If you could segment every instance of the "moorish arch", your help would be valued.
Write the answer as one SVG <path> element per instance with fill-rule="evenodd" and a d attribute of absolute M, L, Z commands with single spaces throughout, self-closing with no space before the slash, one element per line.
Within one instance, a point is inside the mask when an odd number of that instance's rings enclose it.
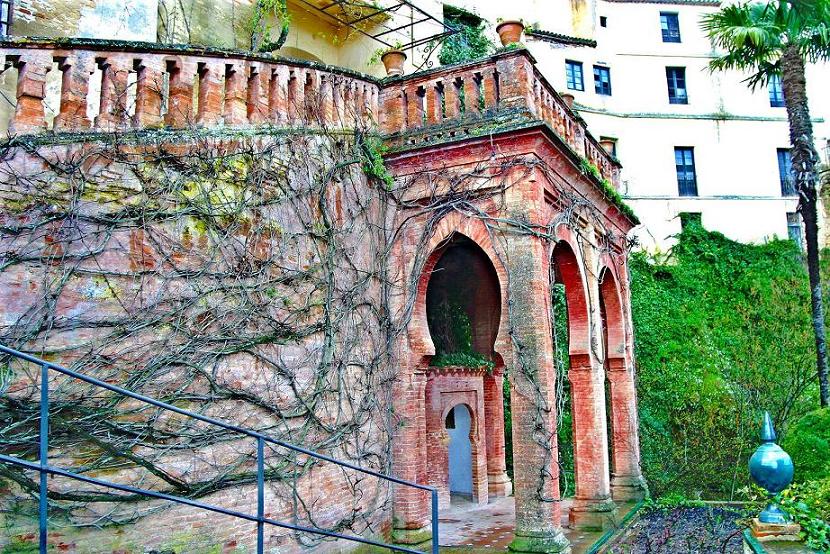
<path fill-rule="evenodd" d="M 470 435 L 472 458 L 472 502 L 485 505 L 491 496 L 507 496 L 513 491 L 505 464 L 503 386 L 508 339 L 506 274 L 491 241 L 488 230 L 482 220 L 451 214 L 437 224 L 427 246 L 428 254 L 418 277 L 410 334 L 410 344 L 414 346 L 413 358 L 427 377 L 424 395 L 425 451 L 428 462 L 425 471 L 426 482 L 438 488 L 441 508 L 448 508 L 451 494 L 450 483 L 449 435 L 446 425 L 448 411 L 462 402 L 470 411 L 472 425 Z M 465 320 L 469 334 L 467 342 L 456 334 L 459 314 Z M 483 366 L 474 360 L 486 362 Z"/>
<path fill-rule="evenodd" d="M 564 285 L 567 308 L 569 342 L 568 346 L 570 363 L 568 377 L 571 387 L 571 410 L 572 420 L 575 494 L 573 506 L 569 513 L 570 525 L 577 527 L 602 529 L 614 525 L 616 517 L 615 507 L 611 499 L 608 443 L 606 413 L 604 371 L 592 347 L 592 322 L 596 317 L 595 311 L 598 307 L 591 304 L 589 271 L 583 271 L 584 267 L 570 241 L 560 237 L 551 254 L 552 272 L 554 283 Z"/>
<path fill-rule="evenodd" d="M 611 489 L 614 500 L 623 502 L 642 499 L 647 491 L 640 469 L 637 406 L 633 363 L 631 359 L 630 333 L 624 308 L 626 302 L 620 283 L 626 274 L 610 261 L 604 265 L 599 274 L 599 285 L 605 374 L 607 378 L 611 452 Z"/>

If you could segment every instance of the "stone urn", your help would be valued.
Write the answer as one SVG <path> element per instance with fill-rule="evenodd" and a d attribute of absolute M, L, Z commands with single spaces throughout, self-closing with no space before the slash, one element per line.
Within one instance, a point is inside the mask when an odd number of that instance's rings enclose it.
<path fill-rule="evenodd" d="M 507 21 L 502 21 L 497 25 L 496 30 L 499 35 L 502 45 L 506 46 L 520 42 L 524 28 L 524 24 L 518 20 L 509 20 Z"/>
<path fill-rule="evenodd" d="M 574 95 L 569 93 L 561 93 L 560 96 L 565 103 L 568 107 L 569 108 L 573 108 L 574 99 L 575 99 Z"/>
<path fill-rule="evenodd" d="M 407 57 L 404 51 L 396 49 L 392 49 L 382 53 L 381 60 L 386 70 L 388 76 L 400 76 L 404 74 L 404 70 L 403 67 Z"/>
<path fill-rule="evenodd" d="M 751 457 L 749 463 L 749 471 L 754 482 L 767 491 L 770 500 L 767 506 L 758 517 L 761 523 L 782 525 L 789 521 L 789 517 L 773 500 L 775 496 L 786 488 L 793 481 L 794 468 L 791 457 L 775 442 L 776 436 L 769 413 L 765 412 L 762 426 L 761 439 L 762 443 Z"/>

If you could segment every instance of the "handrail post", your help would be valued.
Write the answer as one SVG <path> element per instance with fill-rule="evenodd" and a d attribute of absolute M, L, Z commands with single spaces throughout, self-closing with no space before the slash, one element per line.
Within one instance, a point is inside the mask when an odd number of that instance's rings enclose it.
<path fill-rule="evenodd" d="M 431 515 L 432 537 L 432 554 L 439 554 L 439 540 L 438 517 L 438 493 L 436 488 L 431 488 Z"/>
<path fill-rule="evenodd" d="M 257 439 L 257 554 L 263 554 L 264 550 L 264 439 L 260 435 Z"/>
<path fill-rule="evenodd" d="M 39 458 L 40 466 L 39 479 L 40 483 L 39 498 L 39 550 L 41 554 L 47 554 L 48 523 L 47 514 L 48 501 L 47 494 L 47 474 L 46 469 L 48 465 L 49 394 L 48 373 L 48 365 L 44 363 L 41 367 L 41 388 L 40 413 Z"/>

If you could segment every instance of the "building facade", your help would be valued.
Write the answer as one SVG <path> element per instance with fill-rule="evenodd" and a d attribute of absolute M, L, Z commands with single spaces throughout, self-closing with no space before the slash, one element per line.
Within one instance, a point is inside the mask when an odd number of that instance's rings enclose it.
<path fill-rule="evenodd" d="M 544 76 L 530 51 L 514 47 L 477 60 L 382 80 L 330 62 L 324 50 L 297 43 L 290 58 L 223 48 L 120 40 L 109 35 L 124 25 L 139 34 L 155 12 L 158 34 L 172 13 L 139 1 L 131 18 L 112 11 L 113 3 L 89 1 L 63 29 L 84 37 L 64 38 L 52 18 L 61 2 L 14 2 L 11 31 L 32 20 L 28 33 L 54 36 L 0 41 L 7 95 L 0 175 L 1 342 L 138 391 L 384 473 L 437 488 L 441 509 L 457 493 L 477 504 L 512 495 L 515 502 L 515 552 L 569 552 L 565 529 L 598 531 L 616 525 L 619 505 L 642 498 L 647 491 L 640 469 L 634 357 L 627 266 L 629 237 L 638 219 L 617 195 L 621 168 Z M 263 452 L 263 490 L 257 491 L 256 445 L 58 379 L 49 385 L 55 407 L 47 462 L 98 479 L 195 497 L 224 509 L 253 515 L 261 493 L 266 509 L 255 517 L 413 545 L 429 540 L 430 495 L 270 448 Z M 166 502 L 136 502 L 59 477 L 48 480 L 50 544 L 65 552 L 250 549 L 257 538 L 251 523 Z M 4 455 L 31 457 L 42 384 L 28 368 L 11 363 L 3 372 Z M 19 467 L 2 498 L 8 541 L 32 542 L 30 495 L 40 484 Z M 574 429 L 575 493 L 566 506 L 560 489 L 557 439 L 563 383 L 569 388 Z M 268 549 L 342 551 L 350 544 L 268 525 L 264 537 Z M 569 370 L 563 373 L 554 360 L 554 318 L 567 317 Z M 505 459 L 504 380 L 508 380 L 513 450 L 512 480 Z M 184 18 L 172 26 L 196 44 L 197 20 Z M 555 286 L 564 287 L 568 314 L 553 314 L 552 299 Z M 245 2 L 215 2 L 212 10 L 235 18 Z M 210 41 L 238 40 L 248 18 Z M 432 32 L 409 24 L 410 37 Z"/>

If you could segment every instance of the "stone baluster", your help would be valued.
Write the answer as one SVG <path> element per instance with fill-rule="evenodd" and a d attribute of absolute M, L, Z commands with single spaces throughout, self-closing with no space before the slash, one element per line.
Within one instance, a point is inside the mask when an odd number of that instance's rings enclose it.
<path fill-rule="evenodd" d="M 159 56 L 147 55 L 139 60 L 135 60 L 134 66 L 137 74 L 136 88 L 135 113 L 133 117 L 133 126 L 140 128 L 152 128 L 161 126 L 163 120 L 162 115 L 163 91 L 164 60 Z"/>
<path fill-rule="evenodd" d="M 220 122 L 223 111 L 223 83 L 225 72 L 225 65 L 222 61 L 209 59 L 199 64 L 199 69 L 198 73 L 199 83 L 197 117 L 197 123 L 202 126 L 213 126 Z"/>
<path fill-rule="evenodd" d="M 445 81 L 444 90 L 444 119 L 449 120 L 453 120 L 459 118 L 463 110 L 462 105 L 462 100 L 460 92 L 463 86 L 463 81 L 456 79 L 449 79 Z M 437 108 L 440 110 L 440 106 Z"/>
<path fill-rule="evenodd" d="M 289 121 L 295 124 L 304 120 L 304 116 L 305 98 L 304 99 L 306 76 L 304 70 L 298 68 L 290 70 L 288 84 L 288 107 Z"/>
<path fill-rule="evenodd" d="M 250 74 L 248 78 L 246 106 L 247 106 L 247 119 L 249 123 L 253 125 L 262 123 L 268 120 L 269 112 L 269 99 L 268 95 L 270 80 L 270 70 L 268 65 L 255 62 L 250 63 Z"/>
<path fill-rule="evenodd" d="M 129 75 L 133 65 L 133 59 L 126 54 L 112 54 L 97 61 L 102 72 L 100 103 L 99 113 L 95 120 L 96 129 L 111 130 L 120 129 L 126 126 L 128 122 L 127 102 L 128 98 Z"/>
<path fill-rule="evenodd" d="M 225 76 L 225 95 L 223 109 L 223 114 L 225 125 L 243 125 L 248 122 L 247 115 L 248 112 L 247 101 L 248 69 L 246 61 L 238 61 L 226 65 Z"/>
<path fill-rule="evenodd" d="M 484 99 L 484 110 L 491 110 L 497 108 L 499 99 L 499 73 L 493 70 L 489 69 L 482 74 L 482 92 Z"/>
<path fill-rule="evenodd" d="M 52 66 L 52 60 L 51 53 L 35 51 L 24 51 L 18 56 L 7 56 L 18 71 L 16 95 L 17 101 L 14 115 L 10 127 L 10 132 L 19 134 L 43 132 L 46 128 L 44 101 L 46 94 L 46 77 Z"/>
<path fill-rule="evenodd" d="M 59 60 L 59 68 L 62 73 L 62 83 L 59 112 L 54 121 L 54 131 L 82 130 L 87 129 L 92 125 L 87 113 L 87 103 L 89 92 L 90 78 L 95 66 L 94 55 L 90 52 L 78 51 Z"/>
<path fill-rule="evenodd" d="M 454 100 L 450 100 L 452 85 L 447 85 L 442 81 L 437 81 L 433 84 L 426 86 L 427 116 L 427 125 L 435 125 L 442 122 L 444 118 L 451 119 L 455 117 L 454 105 Z"/>
<path fill-rule="evenodd" d="M 289 70 L 284 66 L 280 65 L 270 66 L 269 95 L 268 101 L 269 107 L 269 121 L 275 124 L 282 125 L 288 124 L 289 120 L 289 104 L 288 100 Z"/>
<path fill-rule="evenodd" d="M 195 61 L 185 57 L 178 57 L 167 61 L 167 66 L 169 77 L 168 107 L 164 117 L 165 124 L 174 128 L 182 128 L 187 126 L 192 122 L 193 114 L 193 107 L 194 85 L 197 75 L 197 65 Z"/>
<path fill-rule="evenodd" d="M 480 74 L 469 74 L 464 79 L 465 114 L 469 116 L 476 116 L 480 114 L 480 100 L 482 92 L 481 87 L 481 79 Z"/>
<path fill-rule="evenodd" d="M 411 85 L 406 88 L 407 100 L 407 114 L 406 121 L 409 128 L 413 129 L 423 127 L 425 118 L 426 88 L 423 86 Z"/>
<path fill-rule="evenodd" d="M 329 125 L 335 120 L 334 109 L 334 78 L 332 74 L 326 73 L 320 73 L 319 77 L 318 88 L 319 105 L 317 119 L 325 125 Z"/>

